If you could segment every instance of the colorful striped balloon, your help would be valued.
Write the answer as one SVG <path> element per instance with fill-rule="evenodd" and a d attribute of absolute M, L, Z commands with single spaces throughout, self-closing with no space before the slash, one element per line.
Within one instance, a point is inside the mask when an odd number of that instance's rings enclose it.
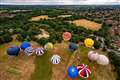
<path fill-rule="evenodd" d="M 43 55 L 44 53 L 44 48 L 40 47 L 35 49 L 35 54 L 39 56 Z"/>
<path fill-rule="evenodd" d="M 84 78 L 88 78 L 90 76 L 91 72 L 90 68 L 86 67 L 88 66 L 84 64 L 81 64 L 77 66 L 78 73 L 80 77 Z"/>
<path fill-rule="evenodd" d="M 27 47 L 24 51 L 25 55 L 29 56 L 33 54 L 33 50 L 34 51 L 32 47 Z"/>
<path fill-rule="evenodd" d="M 59 64 L 61 60 L 60 61 L 61 57 L 58 55 L 53 55 L 51 59 L 51 62 L 54 64 Z"/>

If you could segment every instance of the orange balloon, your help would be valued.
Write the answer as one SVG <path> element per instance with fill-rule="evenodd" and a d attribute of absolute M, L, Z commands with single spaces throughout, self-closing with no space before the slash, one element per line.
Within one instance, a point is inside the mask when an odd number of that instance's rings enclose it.
<path fill-rule="evenodd" d="M 63 38 L 63 40 L 68 41 L 71 39 L 71 33 L 69 32 L 64 32 L 62 36 Z"/>

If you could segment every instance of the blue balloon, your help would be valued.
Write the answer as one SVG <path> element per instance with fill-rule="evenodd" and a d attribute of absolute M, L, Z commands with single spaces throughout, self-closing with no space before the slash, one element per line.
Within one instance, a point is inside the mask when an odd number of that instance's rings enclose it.
<path fill-rule="evenodd" d="M 73 43 L 70 43 L 69 45 L 69 49 L 72 53 L 73 52 L 76 50 L 77 50 L 78 47 L 77 44 Z"/>
<path fill-rule="evenodd" d="M 76 67 L 72 66 L 70 66 L 67 71 L 68 74 L 71 79 L 72 77 L 72 79 L 77 77 L 78 75 L 78 71 Z"/>
<path fill-rule="evenodd" d="M 7 49 L 7 54 L 11 56 L 18 56 L 20 49 L 20 48 L 16 46 L 13 46 Z"/>
<path fill-rule="evenodd" d="M 24 50 L 25 49 L 28 47 L 30 47 L 30 43 L 28 42 L 23 42 L 20 47 L 20 48 Z"/>

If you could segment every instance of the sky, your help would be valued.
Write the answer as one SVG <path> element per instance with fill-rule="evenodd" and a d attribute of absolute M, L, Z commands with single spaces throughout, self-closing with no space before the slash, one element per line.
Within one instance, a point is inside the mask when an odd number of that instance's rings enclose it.
<path fill-rule="evenodd" d="M 0 4 L 4 4 L 19 5 L 94 5 L 92 4 L 99 5 L 117 5 L 115 4 L 120 5 L 120 0 L 0 0 Z"/>

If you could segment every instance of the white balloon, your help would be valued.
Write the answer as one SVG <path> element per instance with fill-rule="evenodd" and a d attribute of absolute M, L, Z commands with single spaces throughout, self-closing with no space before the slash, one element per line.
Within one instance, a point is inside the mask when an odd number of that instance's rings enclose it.
<path fill-rule="evenodd" d="M 40 56 L 44 54 L 44 48 L 40 47 L 38 48 L 36 48 L 35 51 L 36 55 Z"/>
<path fill-rule="evenodd" d="M 58 55 L 53 55 L 51 59 L 51 62 L 54 64 L 59 64 L 61 61 L 61 57 Z"/>
<path fill-rule="evenodd" d="M 104 55 L 99 55 L 98 60 L 97 58 L 97 63 L 102 65 L 106 65 L 109 64 L 109 59 Z"/>
<path fill-rule="evenodd" d="M 88 56 L 89 60 L 94 61 L 96 61 L 98 59 L 99 55 L 98 53 L 94 51 L 90 51 L 88 54 Z"/>

